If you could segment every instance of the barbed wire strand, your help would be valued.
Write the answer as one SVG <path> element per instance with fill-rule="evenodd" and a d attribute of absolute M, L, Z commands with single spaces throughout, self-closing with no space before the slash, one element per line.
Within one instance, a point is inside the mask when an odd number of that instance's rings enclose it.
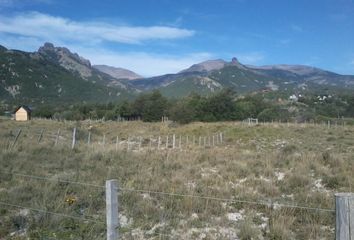
<path fill-rule="evenodd" d="M 211 200 L 227 202 L 236 203 L 243 203 L 256 205 L 260 205 L 277 207 L 294 208 L 301 209 L 318 211 L 335 212 L 335 210 L 333 209 L 313 207 L 309 207 L 296 204 L 286 204 L 273 202 L 259 201 L 255 201 L 236 199 L 221 198 L 217 197 L 202 196 L 190 194 L 171 193 L 169 192 L 155 191 L 139 189 L 123 188 L 117 188 L 118 191 L 125 191 L 145 193 L 171 196 L 180 197 L 185 197 L 202 199 L 207 200 Z M 87 186 L 99 188 L 106 188 L 103 186 L 87 183 L 77 182 L 75 181 L 61 180 L 59 178 L 55 179 L 49 178 L 50 177 L 37 176 L 19 173 L 13 172 L 8 174 L 16 176 L 24 177 L 41 180 L 45 180 L 55 182 L 59 182 Z"/>
<path fill-rule="evenodd" d="M 97 220 L 95 220 L 84 218 L 73 216 L 71 215 L 54 212 L 49 211 L 41 209 L 39 209 L 28 207 L 23 206 L 14 204 L 7 203 L 5 202 L 1 202 L 0 200 L 0 205 L 8 206 L 13 207 L 19 208 L 26 209 L 33 211 L 44 213 L 61 217 L 69 218 L 82 221 L 88 221 L 96 223 L 105 224 L 105 222 Z"/>
<path fill-rule="evenodd" d="M 196 195 L 188 194 L 170 193 L 157 191 L 143 190 L 137 189 L 121 188 L 117 188 L 117 190 L 126 191 L 145 193 L 152 194 L 165 195 L 179 197 L 186 197 L 202 199 L 207 200 L 211 200 L 227 202 L 236 203 L 243 203 L 257 205 L 261 205 L 277 207 L 295 208 L 302 209 L 311 210 L 322 211 L 331 212 L 335 212 L 335 210 L 333 209 L 321 208 L 302 206 L 299 205 L 285 204 L 273 202 L 257 201 L 241 200 L 235 199 L 231 199 L 215 197 L 202 196 Z"/>
<path fill-rule="evenodd" d="M 26 178 L 30 178 L 39 180 L 43 180 L 47 181 L 56 182 L 66 183 L 79 185 L 92 187 L 101 188 L 105 189 L 105 186 L 104 186 L 88 183 L 79 182 L 75 181 L 63 180 L 59 178 L 54 178 L 42 176 L 37 176 L 25 174 L 20 173 L 16 172 L 13 172 L 9 173 L 5 173 L 5 174 L 17 176 Z"/>

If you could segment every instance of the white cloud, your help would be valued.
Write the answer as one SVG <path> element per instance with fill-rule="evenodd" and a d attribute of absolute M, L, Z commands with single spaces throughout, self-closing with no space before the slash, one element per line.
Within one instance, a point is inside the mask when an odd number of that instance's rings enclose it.
<path fill-rule="evenodd" d="M 193 53 L 182 55 L 167 55 L 155 54 L 144 52 L 117 52 L 108 50 L 86 49 L 80 49 L 80 47 L 77 48 L 73 46 L 69 49 L 73 49 L 78 52 L 84 57 L 88 59 L 92 60 L 92 64 L 103 64 L 117 67 L 121 67 L 126 68 L 146 77 L 160 75 L 170 73 L 175 73 L 187 68 L 196 63 L 211 59 L 212 58 L 211 54 L 202 52 L 198 53 Z"/>
<path fill-rule="evenodd" d="M 85 44 L 96 44 L 105 41 L 120 43 L 137 44 L 147 40 L 168 39 L 175 39 L 193 36 L 195 32 L 191 30 L 173 27 L 159 26 L 125 26 L 115 25 L 104 22 L 83 22 L 73 21 L 68 19 L 35 12 L 8 17 L 4 16 L 0 17 L 0 32 L 4 33 L 37 38 L 44 41 L 61 42 L 67 43 L 74 42 L 79 42 Z"/>
<path fill-rule="evenodd" d="M 179 54 L 175 55 L 169 54 L 156 54 L 149 52 L 124 52 L 111 50 L 100 46 L 95 46 L 91 47 L 78 44 L 68 44 L 54 43 L 58 46 L 67 47 L 70 51 L 78 53 L 81 56 L 91 61 L 92 64 L 103 64 L 118 67 L 126 68 L 146 77 L 155 76 L 170 73 L 175 73 L 187 68 L 196 63 L 208 60 L 214 57 L 212 54 L 205 52 L 198 52 L 186 54 Z M 26 51 L 34 51 L 40 46 L 44 43 L 35 38 L 29 37 L 22 37 L 8 36 L 0 33 L 1 45 L 11 49 L 18 49 Z"/>

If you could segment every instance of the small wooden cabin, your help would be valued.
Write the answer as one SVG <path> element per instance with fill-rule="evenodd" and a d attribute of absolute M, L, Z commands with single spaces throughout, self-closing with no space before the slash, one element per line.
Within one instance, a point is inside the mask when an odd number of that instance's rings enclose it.
<path fill-rule="evenodd" d="M 15 120 L 18 121 L 27 121 L 31 119 L 31 109 L 27 106 L 23 105 L 21 106 L 20 106 L 16 109 L 14 113 L 15 115 Z"/>

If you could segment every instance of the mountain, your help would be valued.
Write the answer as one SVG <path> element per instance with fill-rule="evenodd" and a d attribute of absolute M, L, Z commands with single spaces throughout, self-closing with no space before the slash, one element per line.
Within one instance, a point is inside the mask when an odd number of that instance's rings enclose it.
<path fill-rule="evenodd" d="M 226 62 L 225 61 L 221 59 L 216 59 L 218 60 L 210 60 L 202 62 L 201 63 L 192 65 L 190 68 L 183 70 L 179 73 L 197 72 L 210 72 L 210 71 L 222 69 L 226 64 Z"/>
<path fill-rule="evenodd" d="M 350 89 L 354 90 L 354 76 L 346 75 L 342 75 L 309 66 L 297 65 L 280 65 L 256 66 L 244 65 L 237 60 L 237 58 L 233 58 L 229 63 L 223 60 L 211 60 L 195 64 L 188 68 L 175 74 L 169 74 L 150 78 L 133 80 L 129 82 L 141 90 L 159 89 L 166 96 L 178 97 L 187 95 L 193 92 L 204 94 L 208 94 L 226 88 L 234 89 L 238 94 L 243 94 L 260 91 L 284 91 L 288 92 L 311 91 L 324 91 L 330 89 L 334 91 L 340 91 L 344 89 Z"/>
<path fill-rule="evenodd" d="M 70 51 L 66 48 L 56 47 L 53 44 L 47 43 L 36 52 L 32 53 L 14 50 L 9 50 L 2 46 L 0 48 L 0 97 L 3 102 L 17 103 L 34 105 L 45 103 L 59 103 L 64 102 L 73 103 L 82 101 L 95 102 L 100 102 L 113 101 L 130 98 L 137 92 L 136 89 L 124 81 L 118 80 L 93 68 L 89 61 Z"/>
<path fill-rule="evenodd" d="M 129 80 L 138 79 L 144 78 L 143 77 L 137 74 L 132 71 L 122 68 L 113 67 L 105 65 L 93 65 L 93 69 L 94 68 L 102 72 L 107 74 L 116 79 L 125 79 Z"/>

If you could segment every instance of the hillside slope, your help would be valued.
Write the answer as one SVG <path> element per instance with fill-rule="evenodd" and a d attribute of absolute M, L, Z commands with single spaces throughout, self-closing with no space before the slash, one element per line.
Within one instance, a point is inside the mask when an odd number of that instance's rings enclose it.
<path fill-rule="evenodd" d="M 70 102 L 71 103 L 83 101 L 94 102 L 104 102 L 130 98 L 135 91 L 132 87 L 92 68 L 89 62 L 75 54 L 64 48 L 55 48 L 50 44 L 45 44 L 38 52 L 30 53 L 13 50 L 8 50 L 2 46 L 0 49 L 0 96 L 3 102 L 29 104 Z"/>
<path fill-rule="evenodd" d="M 283 91 L 290 92 L 313 91 L 322 91 L 329 89 L 336 91 L 344 89 L 354 89 L 354 76 L 342 75 L 312 67 L 297 65 L 283 65 L 261 66 L 262 67 L 244 65 L 235 58 L 230 62 L 226 62 L 222 60 L 212 60 L 193 65 L 191 67 L 176 74 L 170 74 L 151 78 L 134 80 L 130 82 L 138 88 L 145 90 L 158 89 L 167 96 L 179 97 L 195 92 L 202 94 L 209 94 L 224 88 L 230 88 L 241 94 L 260 91 Z"/>

